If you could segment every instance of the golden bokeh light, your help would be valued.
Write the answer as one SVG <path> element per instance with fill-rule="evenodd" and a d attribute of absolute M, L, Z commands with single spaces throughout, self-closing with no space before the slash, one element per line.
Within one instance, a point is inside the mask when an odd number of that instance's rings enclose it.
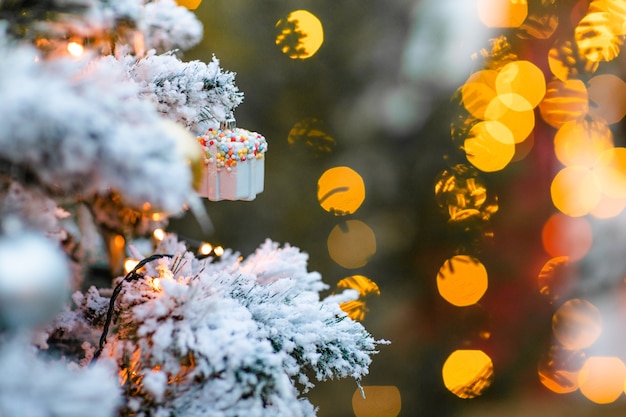
<path fill-rule="evenodd" d="M 519 27 L 525 20 L 528 14 L 528 7 L 527 0 L 478 0 L 478 12 L 479 18 L 485 26 L 495 28 L 512 28 Z"/>
<path fill-rule="evenodd" d="M 292 149 L 297 148 L 302 151 L 315 158 L 324 156 L 330 154 L 335 149 L 336 142 L 333 137 L 326 133 L 324 124 L 320 119 L 314 118 L 307 118 L 295 123 L 288 135 L 288 143 Z"/>
<path fill-rule="evenodd" d="M 312 57 L 317 52 L 324 42 L 324 31 L 321 21 L 313 14 L 306 10 L 295 10 L 286 17 L 281 19 L 276 23 L 276 27 L 279 31 L 275 42 L 281 49 L 281 51 L 293 59 L 306 59 Z"/>
<path fill-rule="evenodd" d="M 498 209 L 497 199 L 493 198 L 489 199 L 488 193 L 483 181 L 479 176 L 478 171 L 469 165 L 462 164 L 458 164 L 441 172 L 435 185 L 435 194 L 439 207 L 448 213 L 450 222 L 461 222 L 466 220 L 475 219 L 488 220 Z"/>
<path fill-rule="evenodd" d="M 570 350 L 578 350 L 590 347 L 598 338 L 602 332 L 602 319 L 600 311 L 591 303 L 586 300 L 577 298 L 568 300 L 553 314 L 552 321 L 552 328 L 554 336 L 563 347 Z"/>
<path fill-rule="evenodd" d="M 351 300 L 340 303 L 340 307 L 342 311 L 346 313 L 348 317 L 355 321 L 362 321 L 369 310 L 366 305 L 366 301 L 362 299 L 357 299 L 355 300 Z"/>
<path fill-rule="evenodd" d="M 352 214 L 358 210 L 365 198 L 365 186 L 362 177 L 355 171 L 349 167 L 342 166 L 329 169 L 325 171 L 318 181 L 317 194 L 318 200 L 323 209 L 337 216 Z"/>
<path fill-rule="evenodd" d="M 550 50 L 548 54 L 548 64 L 551 71 L 559 80 L 564 82 L 577 77 L 583 74 L 587 75 L 595 72 L 599 65 L 597 62 L 590 61 L 581 55 L 571 40 L 556 39 L 554 46 Z"/>
<path fill-rule="evenodd" d="M 579 217 L 587 214 L 596 207 L 599 202 L 601 197 L 601 193 L 599 181 L 594 171 L 585 166 L 577 165 L 561 169 L 555 176 L 551 184 L 550 191 L 553 204 L 558 210 L 567 215 L 573 217 Z"/>
<path fill-rule="evenodd" d="M 194 10 L 198 8 L 202 1 L 203 0 L 176 0 L 176 3 L 180 6 L 186 7 L 186 8 L 190 10 Z"/>
<path fill-rule="evenodd" d="M 593 239 L 592 230 L 588 220 L 584 217 L 573 218 L 560 213 L 555 213 L 545 223 L 542 230 L 542 242 L 545 251 L 552 257 L 567 256 L 571 262 L 576 262 L 583 258 L 588 252 L 591 247 Z"/>
<path fill-rule="evenodd" d="M 626 35 L 626 4 L 621 0 L 594 0 L 589 4 L 588 13 L 602 12 L 607 13 L 610 22 L 609 24 L 612 32 L 617 36 Z"/>
<path fill-rule="evenodd" d="M 620 358 L 607 356 L 592 356 L 587 359 L 579 373 L 579 390 L 586 398 L 595 403 L 600 404 L 607 404 L 615 402 L 624 392 L 624 382 L 626 378 L 626 366 Z"/>
<path fill-rule="evenodd" d="M 474 125 L 471 129 L 463 145 L 468 161 L 478 169 L 485 172 L 492 172 L 499 171 L 505 168 L 512 159 L 515 153 L 515 146 L 514 137 L 511 131 L 503 123 L 496 121 L 483 121 Z"/>
<path fill-rule="evenodd" d="M 112 241 L 113 244 L 115 248 L 120 250 L 124 248 L 126 242 L 124 237 L 122 235 L 116 234 L 118 235 L 115 235 Z"/>
<path fill-rule="evenodd" d="M 457 255 L 445 261 L 438 272 L 437 279 L 437 286 L 439 293 L 445 300 L 454 305 L 460 307 L 472 305 L 478 302 L 485 293 L 488 287 L 488 277 L 487 270 L 481 262 L 474 258 L 464 255 Z"/>
<path fill-rule="evenodd" d="M 577 279 L 577 275 L 575 269 L 567 256 L 557 256 L 547 261 L 542 268 L 538 276 L 538 284 L 540 294 L 545 297 L 551 302 L 555 302 L 567 297 L 572 292 L 575 287 Z"/>
<path fill-rule="evenodd" d="M 613 60 L 620 53 L 620 44 L 621 42 L 612 29 L 611 15 L 606 12 L 593 12 L 585 15 L 575 28 L 574 35 L 578 49 L 587 59 L 596 62 Z"/>
<path fill-rule="evenodd" d="M 598 159 L 594 171 L 598 179 L 601 191 L 609 197 L 617 200 L 626 198 L 626 148 L 622 147 L 614 147 L 603 152 Z"/>
<path fill-rule="evenodd" d="M 481 350 L 456 350 L 447 358 L 442 368 L 443 382 L 447 389 L 457 396 L 464 399 L 474 398 L 481 395 L 491 384 L 493 380 L 494 374 L 493 364 L 491 358 Z"/>
<path fill-rule="evenodd" d="M 553 345 L 546 354 L 542 355 L 539 361 L 538 368 L 538 373 L 540 381 L 544 386 L 553 392 L 560 394 L 565 394 L 573 392 L 579 388 L 578 379 L 579 373 L 586 359 L 586 355 L 583 351 L 575 350 L 567 350 L 558 345 Z"/>
<path fill-rule="evenodd" d="M 359 297 L 358 299 L 340 303 L 340 308 L 347 313 L 350 318 L 357 321 L 362 321 L 364 318 L 366 313 L 369 311 L 366 304 L 365 298 L 371 295 L 380 295 L 380 291 L 378 285 L 373 281 L 362 275 L 354 275 L 340 280 L 337 284 L 337 289 L 353 289 L 359 291 Z"/>
<path fill-rule="evenodd" d="M 341 280 L 336 284 L 339 289 L 353 289 L 358 291 L 360 296 L 364 297 L 375 294 L 376 295 L 380 295 L 380 291 L 378 285 L 373 281 L 366 277 L 362 275 L 355 275 L 348 277 Z"/>
<path fill-rule="evenodd" d="M 544 1 L 539 3 L 534 2 L 529 10 L 528 15 L 523 23 L 519 28 L 516 34 L 521 39 L 550 39 L 557 29 L 559 24 L 559 13 L 558 9 L 554 8 L 554 3 Z"/>
<path fill-rule="evenodd" d="M 623 119 L 626 112 L 626 83 L 614 74 L 602 74 L 595 76 L 588 81 L 588 93 L 589 99 L 593 106 L 590 106 L 589 113 L 596 118 L 606 121 L 606 123 L 611 124 L 617 123 Z"/>
<path fill-rule="evenodd" d="M 399 389 L 395 386 L 363 386 L 362 389 L 357 388 L 354 393 L 352 399 L 352 406 L 355 417 L 395 417 L 401 412 L 401 397 Z"/>
<path fill-rule="evenodd" d="M 221 256 L 225 253 L 225 249 L 221 246 L 217 246 L 213 248 L 213 252 L 217 257 Z"/>
<path fill-rule="evenodd" d="M 484 119 L 486 110 L 488 105 L 497 95 L 495 85 L 496 79 L 498 72 L 494 70 L 483 70 L 472 73 L 461 88 L 461 96 L 464 107 L 469 113 L 478 119 Z"/>
<path fill-rule="evenodd" d="M 582 165 L 588 167 L 593 167 L 596 163 L 603 152 L 614 147 L 614 139 L 611 131 L 605 123 L 599 122 L 585 118 L 567 122 L 560 127 L 554 138 L 555 155 L 560 162 L 566 166 Z"/>
<path fill-rule="evenodd" d="M 550 49 L 548 55 L 548 65 L 553 75 L 563 82 L 569 79 L 573 72 L 571 62 L 575 62 L 575 58 L 569 58 L 573 53 L 571 47 L 567 49 L 566 56 L 561 52 L 563 45 L 557 44 Z"/>
<path fill-rule="evenodd" d="M 554 127 L 558 128 L 568 121 L 579 119 L 587 114 L 589 107 L 587 88 L 581 80 L 575 79 L 569 79 L 565 81 L 554 79 L 547 84 L 546 93 L 543 99 L 539 105 L 540 113 L 545 122 Z"/>
<path fill-rule="evenodd" d="M 523 96 L 515 94 L 516 98 L 507 98 L 508 95 L 501 95 L 496 97 L 490 102 L 485 110 L 484 117 L 485 120 L 498 121 L 505 125 L 513 135 L 515 145 L 516 144 L 523 142 L 531 133 L 535 125 L 535 118 L 533 109 Z M 526 107 L 526 110 L 514 110 L 506 103 L 517 102 L 527 102 L 526 106 L 520 105 L 515 106 L 518 108 Z"/>
<path fill-rule="evenodd" d="M 374 233 L 371 228 L 360 220 L 347 220 L 333 228 L 329 235 L 327 242 L 328 251 L 330 256 L 338 265 L 349 269 L 358 268 L 366 265 L 371 257 L 376 253 L 376 238 Z"/>
<path fill-rule="evenodd" d="M 546 84 L 544 74 L 536 65 L 529 61 L 521 60 L 508 63 L 500 70 L 496 79 L 496 92 L 500 96 L 502 101 L 510 108 L 517 111 L 527 111 L 537 106 L 542 100 L 546 92 Z M 520 95 L 526 100 L 519 100 Z"/>

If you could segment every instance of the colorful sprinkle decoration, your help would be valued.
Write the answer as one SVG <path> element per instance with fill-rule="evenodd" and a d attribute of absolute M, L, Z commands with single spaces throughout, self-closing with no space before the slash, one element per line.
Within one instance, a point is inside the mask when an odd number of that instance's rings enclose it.
<path fill-rule="evenodd" d="M 244 162 L 250 159 L 262 159 L 267 149 L 267 141 L 261 134 L 243 129 L 239 128 L 229 129 L 218 129 L 210 128 L 206 134 L 198 137 L 198 141 L 202 146 L 205 152 L 205 163 L 210 165 L 214 163 L 218 171 L 224 167 L 229 170 L 240 162 Z"/>

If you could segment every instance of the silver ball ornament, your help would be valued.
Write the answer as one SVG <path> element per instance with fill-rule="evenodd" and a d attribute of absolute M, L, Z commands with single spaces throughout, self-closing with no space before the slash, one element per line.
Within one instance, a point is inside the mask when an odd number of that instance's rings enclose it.
<path fill-rule="evenodd" d="M 16 329 L 31 328 L 52 320 L 62 308 L 69 296 L 69 282 L 71 274 L 65 255 L 55 244 L 44 237 L 33 233 L 27 232 L 18 235 L 14 234 L 7 235 L 0 238 L 0 329 Z"/>

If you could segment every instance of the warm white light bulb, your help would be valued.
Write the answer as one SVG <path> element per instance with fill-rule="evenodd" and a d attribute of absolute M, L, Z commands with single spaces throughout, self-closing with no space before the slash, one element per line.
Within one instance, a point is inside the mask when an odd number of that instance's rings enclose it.
<path fill-rule="evenodd" d="M 213 249 L 212 245 L 209 243 L 203 243 L 200 247 L 199 249 L 199 253 L 203 255 L 209 255 Z"/>
<path fill-rule="evenodd" d="M 138 265 L 139 261 L 136 260 L 131 258 L 126 258 L 124 262 L 124 269 L 126 273 L 129 273 L 131 271 Z"/>
<path fill-rule="evenodd" d="M 67 50 L 69 54 L 75 57 L 79 57 L 83 55 L 84 51 L 84 46 L 81 44 L 77 42 L 72 41 L 67 44 Z"/>
<path fill-rule="evenodd" d="M 165 238 L 165 231 L 162 229 L 159 228 L 154 230 L 153 235 L 156 240 L 161 241 Z"/>

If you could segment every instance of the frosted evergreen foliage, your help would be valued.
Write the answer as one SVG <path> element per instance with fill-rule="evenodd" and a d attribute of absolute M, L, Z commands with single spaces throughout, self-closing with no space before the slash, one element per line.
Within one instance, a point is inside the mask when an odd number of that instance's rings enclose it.
<path fill-rule="evenodd" d="M 118 306 L 117 329 L 111 336 L 102 356 L 115 358 L 128 375 L 123 382 L 127 396 L 124 410 L 128 415 L 241 416 L 315 416 L 314 407 L 300 394 L 315 385 L 304 375 L 309 372 L 319 381 L 331 378 L 360 377 L 366 374 L 377 345 L 385 341 L 377 341 L 358 323 L 352 320 L 334 303 L 320 300 L 319 291 L 325 288 L 318 273 L 306 271 L 307 256 L 297 249 L 268 241 L 244 262 L 231 252 L 217 262 L 195 259 L 191 253 L 178 252 L 172 258 L 166 257 L 148 264 L 143 278 L 125 284 Z M 159 250 L 182 249 L 171 236 Z"/>
<path fill-rule="evenodd" d="M 9 48 L 0 46 L 0 60 L 5 64 L 0 67 L 0 110 L 4 120 L 0 125 L 0 162 L 24 172 L 22 180 L 27 181 L 29 174 L 51 194 L 66 195 L 78 194 L 86 198 L 116 190 L 130 206 L 141 207 L 146 201 L 166 211 L 177 212 L 192 194 L 191 176 L 183 154 L 177 152 L 176 142 L 180 139 L 163 130 L 163 120 L 149 103 L 140 99 L 137 85 L 127 80 L 122 69 L 115 60 L 101 60 L 88 64 L 61 59 L 43 65 L 35 60 L 36 52 L 28 47 Z"/>
<path fill-rule="evenodd" d="M 184 7 L 178 6 L 174 0 L 156 0 L 146 4 L 139 26 L 146 38 L 146 47 L 149 49 L 154 49 L 158 52 L 162 53 L 178 49 L 185 50 L 189 49 L 199 43 L 202 38 L 203 33 L 203 29 L 202 25 L 192 12 Z"/>
<path fill-rule="evenodd" d="M 131 62 L 127 59 L 130 77 L 141 87 L 140 95 L 152 101 L 164 116 L 187 127 L 191 130 L 200 133 L 207 124 L 217 124 L 231 117 L 233 110 L 243 101 L 243 95 L 234 84 L 235 74 L 222 69 L 217 58 L 213 57 L 212 61 L 207 64 L 201 61 L 183 62 L 171 54 L 159 55 L 152 52 L 144 58 Z"/>
<path fill-rule="evenodd" d="M 231 286 L 231 294 L 251 312 L 254 318 L 262 327 L 275 348 L 288 354 L 285 368 L 288 374 L 307 389 L 314 386 L 308 378 L 311 374 L 318 382 L 333 378 L 351 377 L 358 379 L 367 373 L 377 343 L 358 322 L 351 320 L 332 299 L 320 301 L 319 292 L 328 287 L 322 281 L 319 273 L 306 271 L 308 256 L 294 247 L 279 248 L 277 243 L 267 241 L 256 252 L 243 263 L 240 269 L 247 274 L 237 276 Z"/>

